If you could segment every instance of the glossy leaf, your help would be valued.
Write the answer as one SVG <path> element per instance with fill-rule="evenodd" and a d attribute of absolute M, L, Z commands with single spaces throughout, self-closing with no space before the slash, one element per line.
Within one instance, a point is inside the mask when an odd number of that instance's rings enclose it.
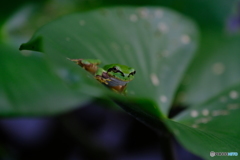
<path fill-rule="evenodd" d="M 42 49 L 50 58 L 55 60 L 58 65 L 67 69 L 69 66 L 56 61 L 62 61 L 56 57 L 62 56 L 62 59 L 69 58 L 87 58 L 100 59 L 103 64 L 119 63 L 136 68 L 137 73 L 133 82 L 130 82 L 128 88 L 128 97 L 146 98 L 156 104 L 147 108 L 143 106 L 147 112 L 155 113 L 162 112 L 167 115 L 174 93 L 184 71 L 192 57 L 196 46 L 197 32 L 192 22 L 184 17 L 168 9 L 152 7 L 146 8 L 119 8 L 101 9 L 94 11 L 81 14 L 74 14 L 59 19 L 45 26 L 38 31 L 28 43 L 22 45 L 20 49 L 32 49 L 37 48 L 42 44 Z M 42 39 L 42 43 L 38 43 L 38 39 Z"/>
<path fill-rule="evenodd" d="M 240 130 L 239 126 L 240 102 L 239 96 L 240 90 L 240 82 L 214 97 L 210 99 L 204 103 L 200 105 L 190 108 L 179 115 L 175 119 L 176 122 L 166 120 L 166 124 L 168 124 L 179 141 L 189 150 L 198 155 L 207 159 L 213 159 L 210 156 L 210 151 L 221 152 L 239 152 L 240 144 Z M 216 157 L 219 159 L 229 159 L 229 157 Z M 223 98 L 226 101 L 222 101 Z"/>

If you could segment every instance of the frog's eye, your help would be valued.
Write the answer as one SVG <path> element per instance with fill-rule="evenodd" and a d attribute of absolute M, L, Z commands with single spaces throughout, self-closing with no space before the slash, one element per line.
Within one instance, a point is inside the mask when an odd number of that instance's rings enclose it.
<path fill-rule="evenodd" d="M 128 78 L 131 74 L 133 77 L 136 73 L 136 71 L 131 72 L 128 76 Z"/>
<path fill-rule="evenodd" d="M 119 73 L 117 72 L 121 73 L 122 76 L 124 77 L 124 76 L 123 72 L 122 72 L 115 67 L 113 67 L 107 70 L 109 71 L 106 72 L 110 72 L 113 71 L 115 73 Z"/>
<path fill-rule="evenodd" d="M 107 72 L 109 72 L 114 71 L 112 72 L 116 73 L 120 71 L 115 67 L 111 67 L 113 68 L 109 68 Z"/>
<path fill-rule="evenodd" d="M 112 69 L 113 73 L 114 71 L 115 73 L 120 72 L 116 67 L 113 67 Z"/>

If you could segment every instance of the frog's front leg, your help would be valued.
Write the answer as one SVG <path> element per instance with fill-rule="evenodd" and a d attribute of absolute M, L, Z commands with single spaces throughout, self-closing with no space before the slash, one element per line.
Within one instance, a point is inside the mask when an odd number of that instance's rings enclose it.
<path fill-rule="evenodd" d="M 110 84 L 108 82 L 112 81 L 111 80 L 106 71 L 102 68 L 98 68 L 98 69 L 95 74 L 95 79 L 104 84 L 106 85 Z"/>
<path fill-rule="evenodd" d="M 95 76 L 95 80 L 96 79 L 103 84 L 115 92 L 120 93 L 126 95 L 127 91 L 126 89 L 127 85 L 127 84 L 123 86 L 121 85 L 115 86 L 111 86 L 110 83 L 111 83 L 111 79 L 102 77 L 103 76 Z"/>
<path fill-rule="evenodd" d="M 108 82 L 111 81 L 110 79 L 102 77 L 103 76 L 96 75 L 95 78 L 97 80 L 101 83 L 106 84 L 104 85 L 108 85 Z"/>

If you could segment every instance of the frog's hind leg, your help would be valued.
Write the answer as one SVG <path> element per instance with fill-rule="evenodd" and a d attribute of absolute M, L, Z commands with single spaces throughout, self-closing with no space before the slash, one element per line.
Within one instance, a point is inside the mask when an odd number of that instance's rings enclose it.
<path fill-rule="evenodd" d="M 80 62 L 84 59 L 74 59 L 66 58 L 71 61 L 72 61 L 81 66 L 82 63 Z"/>
<path fill-rule="evenodd" d="M 72 61 L 79 65 L 80 66 L 84 69 L 93 74 L 95 74 L 97 72 L 98 68 L 98 65 L 97 67 L 98 64 L 91 64 L 93 63 L 86 64 L 82 62 L 84 60 L 82 59 L 71 59 L 67 58 L 67 59 Z"/>
<path fill-rule="evenodd" d="M 109 87 L 113 90 L 113 91 L 126 95 L 126 90 L 127 84 L 123 86 L 122 85 L 116 86 Z"/>

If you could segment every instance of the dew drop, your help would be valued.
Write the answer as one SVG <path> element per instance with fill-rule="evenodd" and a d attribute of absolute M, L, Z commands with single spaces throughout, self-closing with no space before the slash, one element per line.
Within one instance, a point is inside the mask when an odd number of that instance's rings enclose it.
<path fill-rule="evenodd" d="M 225 67 L 223 63 L 218 62 L 214 64 L 213 63 L 212 70 L 215 75 L 220 75 L 224 73 L 225 69 Z"/>
<path fill-rule="evenodd" d="M 163 96 L 160 96 L 160 101 L 164 103 L 167 102 L 167 97 L 165 95 L 161 95 Z"/>
<path fill-rule="evenodd" d="M 155 16 L 158 18 L 162 18 L 163 14 L 163 11 L 159 9 L 155 11 Z"/>
<path fill-rule="evenodd" d="M 207 117 L 209 118 L 203 118 L 202 117 L 201 122 L 206 124 L 207 123 L 211 120 L 211 117 Z"/>
<path fill-rule="evenodd" d="M 133 14 L 131 16 L 130 14 L 130 19 L 132 22 L 136 22 L 138 19 L 137 15 Z"/>
<path fill-rule="evenodd" d="M 210 117 L 206 117 L 198 119 L 196 123 L 205 123 L 205 124 L 209 122 L 212 118 Z"/>
<path fill-rule="evenodd" d="M 79 22 L 80 26 L 84 26 L 86 22 L 84 20 L 80 20 Z"/>
<path fill-rule="evenodd" d="M 192 127 L 194 128 L 198 128 L 198 125 L 197 124 L 193 124 Z"/>
<path fill-rule="evenodd" d="M 197 117 L 198 115 L 198 111 L 194 110 L 192 110 L 190 114 L 192 118 L 193 117 Z"/>
<path fill-rule="evenodd" d="M 148 16 L 148 10 L 145 8 L 141 8 L 139 9 L 140 15 L 142 18 L 147 18 Z"/>
<path fill-rule="evenodd" d="M 158 86 L 159 84 L 159 80 L 156 74 L 154 73 L 153 72 L 150 76 L 152 82 L 154 86 Z"/>
<path fill-rule="evenodd" d="M 158 25 L 158 29 L 164 33 L 168 32 L 168 28 L 166 24 L 162 22 L 159 22 Z"/>
<path fill-rule="evenodd" d="M 233 92 L 232 90 L 229 94 L 230 98 L 235 99 L 239 98 L 238 97 L 238 92 L 233 90 Z"/>
<path fill-rule="evenodd" d="M 189 44 L 190 42 L 190 37 L 187 35 L 182 35 L 181 38 L 181 42 L 184 44 Z"/>
<path fill-rule="evenodd" d="M 205 116 L 209 115 L 209 110 L 208 109 L 204 109 L 203 111 L 202 109 L 202 114 Z"/>
<path fill-rule="evenodd" d="M 230 104 L 226 107 L 230 110 L 234 110 L 239 109 L 239 104 Z"/>
<path fill-rule="evenodd" d="M 216 110 L 212 112 L 212 116 L 217 116 L 224 115 L 228 115 L 230 113 L 226 110 Z"/>

